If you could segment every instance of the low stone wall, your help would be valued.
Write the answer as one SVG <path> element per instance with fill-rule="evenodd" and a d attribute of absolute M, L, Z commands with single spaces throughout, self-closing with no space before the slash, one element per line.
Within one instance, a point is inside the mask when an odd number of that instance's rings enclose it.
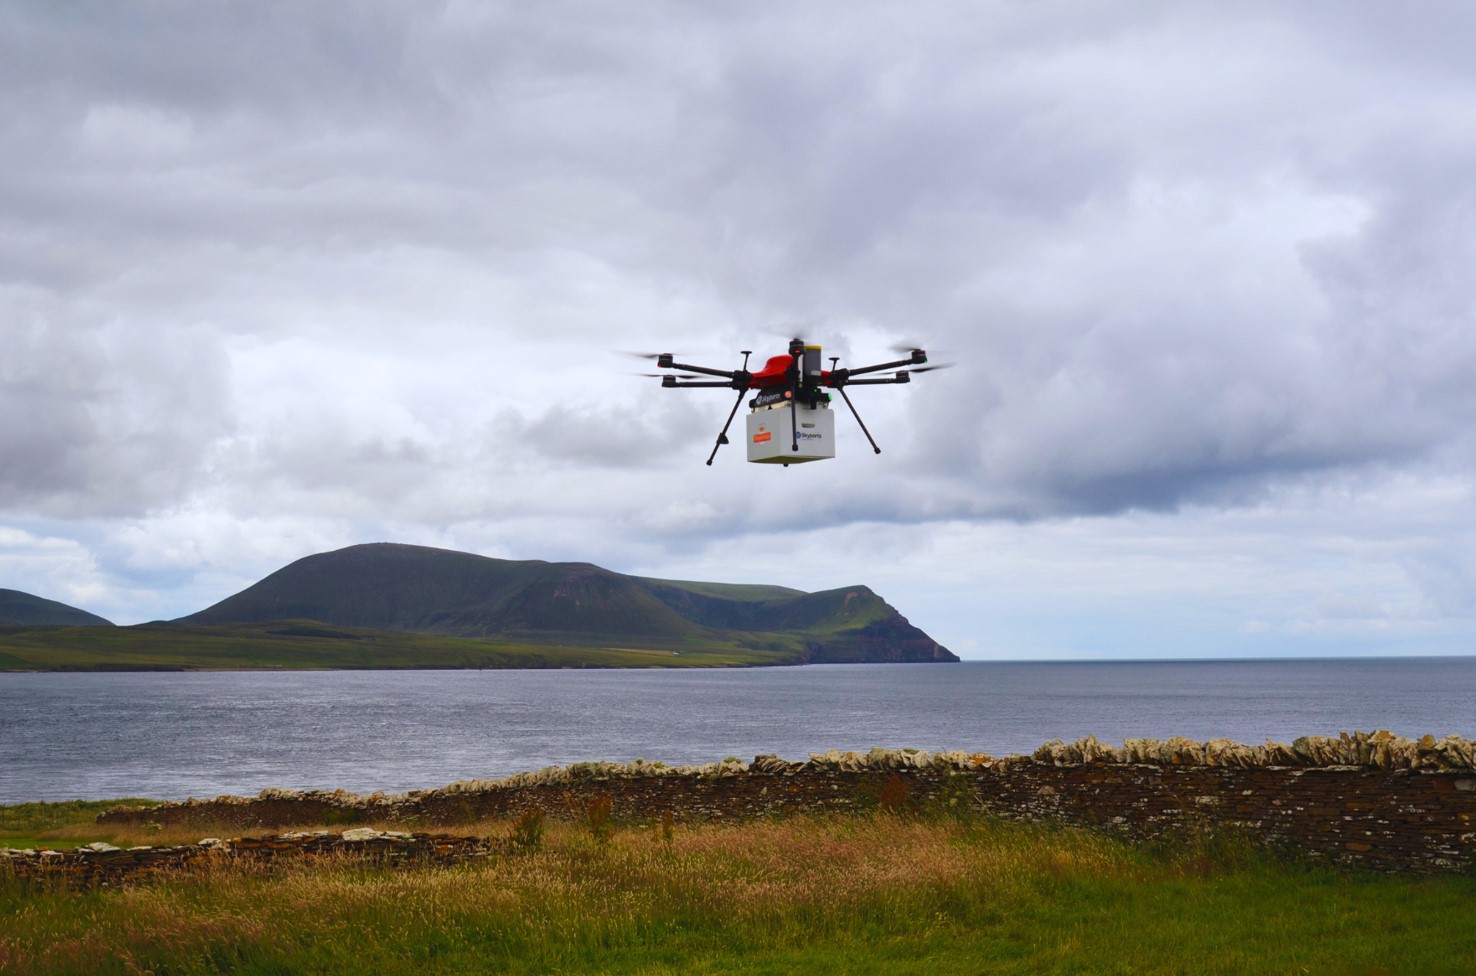
<path fill-rule="evenodd" d="M 172 824 L 207 823 L 259 827 L 363 821 L 448 825 L 536 809 L 555 817 L 582 818 L 594 800 L 608 797 L 616 819 L 647 821 L 669 815 L 682 822 L 760 817 L 799 812 L 950 809 L 962 803 L 1004 818 L 1086 826 L 1147 840 L 1201 829 L 1241 830 L 1261 842 L 1296 854 L 1388 871 L 1469 869 L 1476 861 L 1476 743 L 1458 738 L 1410 740 L 1376 732 L 1302 738 L 1288 745 L 1243 746 L 1226 741 L 1130 740 L 1115 748 L 1089 738 L 1072 744 L 1048 743 L 1031 755 L 997 759 L 979 754 L 876 750 L 868 754 L 830 752 L 796 763 L 769 756 L 690 767 L 668 767 L 658 763 L 590 763 L 395 795 L 264 790 L 257 798 L 226 797 L 104 813 L 99 821 Z"/>
<path fill-rule="evenodd" d="M 70 850 L 0 850 L 0 870 L 30 881 L 82 888 L 113 885 L 149 876 L 232 863 L 257 863 L 282 858 L 355 858 L 383 864 L 400 865 L 435 863 L 444 864 L 489 855 L 499 843 L 485 838 L 356 829 L 342 832 L 318 831 L 224 840 L 209 838 L 192 845 L 120 848 L 100 842 Z"/>

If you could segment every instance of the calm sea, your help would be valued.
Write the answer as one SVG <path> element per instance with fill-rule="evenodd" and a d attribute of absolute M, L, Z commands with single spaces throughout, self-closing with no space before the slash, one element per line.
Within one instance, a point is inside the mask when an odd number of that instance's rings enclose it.
<path fill-rule="evenodd" d="M 1476 658 L 1350 660 L 842 665 L 719 671 L 503 671 L 0 674 L 0 802 L 141 796 L 169 799 L 255 793 L 266 787 L 401 791 L 587 760 L 703 762 L 768 753 L 795 760 L 826 749 L 863 750 L 878 746 L 957 749 L 1001 755 L 1031 751 L 1043 741 L 1093 735 L 1116 744 L 1126 737 L 1223 737 L 1251 743 L 1357 729 L 1476 737 Z"/>

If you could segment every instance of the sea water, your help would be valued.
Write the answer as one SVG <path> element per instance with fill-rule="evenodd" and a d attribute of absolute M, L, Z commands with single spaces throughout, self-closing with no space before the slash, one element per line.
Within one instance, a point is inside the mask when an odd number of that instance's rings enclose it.
<path fill-rule="evenodd" d="M 0 674 L 0 802 L 139 796 L 167 799 L 254 794 L 266 787 L 401 791 L 590 760 L 696 763 L 768 753 L 799 761 L 816 751 L 909 747 L 1004 754 L 1029 752 L 1048 739 L 1073 740 L 1090 734 L 1115 745 L 1127 737 L 1227 738 L 1250 743 L 1381 727 L 1406 736 L 1458 734 L 1476 739 L 1476 657 L 1341 660 L 843 665 L 698 671 L 604 670 Z"/>

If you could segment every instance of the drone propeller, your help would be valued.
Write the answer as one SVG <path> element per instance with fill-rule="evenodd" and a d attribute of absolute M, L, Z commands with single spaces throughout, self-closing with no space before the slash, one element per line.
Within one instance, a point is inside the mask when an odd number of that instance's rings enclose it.
<path fill-rule="evenodd" d="M 919 373 L 952 368 L 957 364 L 951 363 L 941 363 L 915 367 L 911 367 L 907 372 Z"/>
<path fill-rule="evenodd" d="M 623 355 L 635 358 L 655 361 L 660 359 L 664 355 L 680 356 L 685 354 L 679 353 L 667 353 L 622 350 L 618 351 Z"/>
<path fill-rule="evenodd" d="M 952 350 L 946 349 L 940 350 L 926 344 L 906 341 L 891 344 L 886 347 L 889 351 L 904 355 L 910 355 L 916 352 L 923 352 L 927 355 L 946 355 Z"/>
<path fill-rule="evenodd" d="M 682 380 L 696 380 L 702 378 L 698 374 L 680 373 L 635 373 L 630 375 L 652 378 L 660 378 L 671 377 Z"/>

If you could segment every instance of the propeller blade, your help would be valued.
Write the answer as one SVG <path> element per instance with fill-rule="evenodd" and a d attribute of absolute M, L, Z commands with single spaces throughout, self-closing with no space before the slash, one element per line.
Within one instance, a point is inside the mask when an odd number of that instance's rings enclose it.
<path fill-rule="evenodd" d="M 958 364 L 952 363 L 942 363 L 915 367 L 910 367 L 907 371 L 913 373 L 920 373 L 951 368 Z"/>
<path fill-rule="evenodd" d="M 648 373 L 633 373 L 632 375 L 651 378 L 663 378 L 669 376 L 683 380 L 694 380 L 704 378 L 697 374 L 677 373 L 662 373 L 658 374 Z"/>
<path fill-rule="evenodd" d="M 935 355 L 948 355 L 948 349 L 939 350 L 922 343 L 899 342 L 886 347 L 892 352 L 903 355 L 908 355 L 918 350 L 922 350 L 931 357 Z"/>
<path fill-rule="evenodd" d="M 663 355 L 683 356 L 682 353 L 647 352 L 639 351 L 620 350 L 619 353 L 626 356 L 640 359 L 657 360 Z"/>

